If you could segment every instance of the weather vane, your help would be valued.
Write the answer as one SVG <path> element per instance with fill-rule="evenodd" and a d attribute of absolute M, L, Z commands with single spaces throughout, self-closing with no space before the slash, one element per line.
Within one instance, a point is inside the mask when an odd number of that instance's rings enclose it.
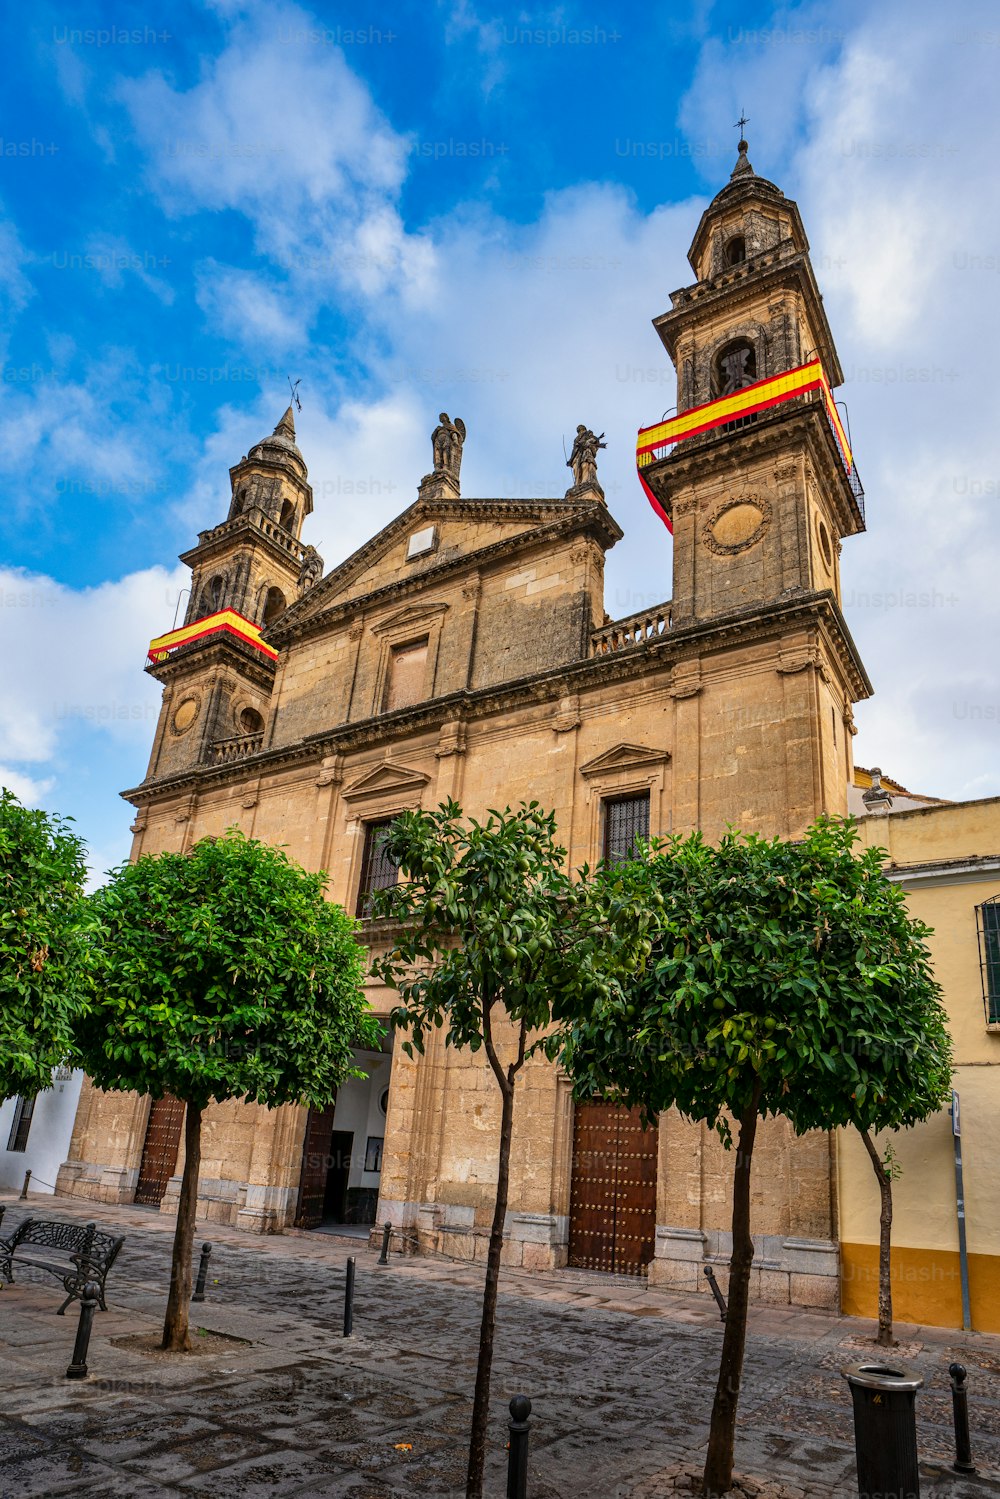
<path fill-rule="evenodd" d="M 745 125 L 750 122 L 748 117 L 745 116 L 745 110 L 742 110 L 740 118 L 733 127 L 739 129 L 741 139 L 744 138 Z"/>
<path fill-rule="evenodd" d="M 298 379 L 293 383 L 290 376 L 286 376 L 290 388 L 291 400 L 297 411 L 301 412 L 301 401 L 297 393 L 298 387 L 301 383 L 301 379 Z"/>

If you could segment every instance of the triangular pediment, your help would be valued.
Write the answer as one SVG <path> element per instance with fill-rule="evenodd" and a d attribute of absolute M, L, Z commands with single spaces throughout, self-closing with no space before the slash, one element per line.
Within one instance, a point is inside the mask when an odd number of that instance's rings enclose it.
<path fill-rule="evenodd" d="M 307 623 L 386 587 L 408 588 L 449 569 L 460 568 L 487 558 L 494 563 L 498 548 L 525 546 L 540 532 L 557 534 L 584 524 L 598 527 L 604 546 L 612 546 L 622 533 L 603 505 L 595 500 L 574 502 L 564 498 L 543 499 L 421 499 L 397 517 L 299 599 L 271 626 L 266 638 L 280 647 Z M 433 531 L 433 542 L 425 552 L 409 558 L 406 549 L 415 532 Z"/>
<path fill-rule="evenodd" d="M 349 786 L 342 791 L 342 798 L 348 801 L 374 796 L 383 796 L 395 793 L 419 793 L 430 780 L 430 776 L 424 773 L 387 760 L 365 771 Z"/>
<path fill-rule="evenodd" d="M 397 611 L 373 626 L 374 634 L 390 633 L 413 624 L 425 623 L 444 614 L 449 606 L 442 602 L 430 602 L 426 604 L 414 604 Z"/>
<path fill-rule="evenodd" d="M 580 773 L 585 776 L 597 776 L 622 771 L 634 770 L 660 764 L 671 758 L 668 751 L 631 743 L 621 743 L 591 760 L 580 767 Z"/>

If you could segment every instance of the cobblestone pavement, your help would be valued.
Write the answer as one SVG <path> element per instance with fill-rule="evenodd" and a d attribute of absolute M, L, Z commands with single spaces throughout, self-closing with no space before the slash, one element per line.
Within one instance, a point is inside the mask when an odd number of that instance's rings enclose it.
<path fill-rule="evenodd" d="M 128 1241 L 108 1281 L 109 1312 L 97 1314 L 86 1382 L 65 1380 L 77 1319 L 75 1305 L 60 1319 L 56 1279 L 26 1268 L 0 1295 L 0 1499 L 30 1495 L 177 1496 L 348 1496 L 359 1499 L 462 1496 L 483 1271 L 463 1264 L 395 1256 L 386 1270 L 364 1243 L 309 1233 L 261 1239 L 206 1226 L 214 1248 L 206 1303 L 193 1307 L 193 1325 L 226 1337 L 201 1356 L 169 1356 L 136 1350 L 135 1337 L 159 1333 L 165 1299 L 173 1221 L 148 1210 L 38 1197 L 24 1204 L 7 1197 L 6 1234 L 29 1210 L 36 1215 L 119 1225 Z M 701 1463 L 720 1350 L 720 1321 L 710 1297 L 659 1292 L 627 1280 L 572 1272 L 532 1273 L 510 1270 L 502 1278 L 494 1377 L 488 1495 L 505 1493 L 507 1401 L 521 1391 L 533 1400 L 529 1499 L 654 1499 L 689 1490 Z M 869 1356 L 871 1324 L 792 1309 L 756 1308 L 751 1316 L 736 1462 L 745 1493 L 768 1499 L 855 1499 L 851 1403 L 840 1368 Z M 898 1329 L 901 1343 L 926 1380 L 917 1405 L 924 1499 L 1000 1496 L 1000 1338 L 910 1326 Z M 974 1447 L 981 1477 L 953 1475 L 948 1363 L 957 1356 L 969 1367 Z M 354 1338 L 341 1337 L 345 1263 L 351 1252 L 358 1258 Z"/>

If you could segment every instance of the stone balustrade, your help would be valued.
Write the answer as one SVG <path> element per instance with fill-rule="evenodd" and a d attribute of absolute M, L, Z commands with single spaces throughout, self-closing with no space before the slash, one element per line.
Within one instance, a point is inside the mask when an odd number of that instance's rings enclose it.
<path fill-rule="evenodd" d="M 667 601 L 651 610 L 641 612 L 617 621 L 612 621 L 591 633 L 591 657 L 633 648 L 659 638 L 671 627 L 671 602 Z"/>
<path fill-rule="evenodd" d="M 210 747 L 212 761 L 216 763 L 224 763 L 241 760 L 256 753 L 261 749 L 263 741 L 263 731 L 255 733 L 242 735 L 214 742 Z"/>

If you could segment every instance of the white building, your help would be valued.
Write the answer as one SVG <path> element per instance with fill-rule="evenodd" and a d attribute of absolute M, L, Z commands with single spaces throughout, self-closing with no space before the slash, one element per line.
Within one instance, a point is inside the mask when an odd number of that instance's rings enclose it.
<path fill-rule="evenodd" d="M 53 1076 L 53 1086 L 31 1098 L 9 1098 L 0 1103 L 0 1191 L 21 1190 L 26 1169 L 32 1172 L 31 1192 L 53 1193 L 58 1170 L 68 1156 L 73 1125 L 84 1074 L 81 1070 L 70 1072 L 66 1069 L 57 1069 Z"/>

